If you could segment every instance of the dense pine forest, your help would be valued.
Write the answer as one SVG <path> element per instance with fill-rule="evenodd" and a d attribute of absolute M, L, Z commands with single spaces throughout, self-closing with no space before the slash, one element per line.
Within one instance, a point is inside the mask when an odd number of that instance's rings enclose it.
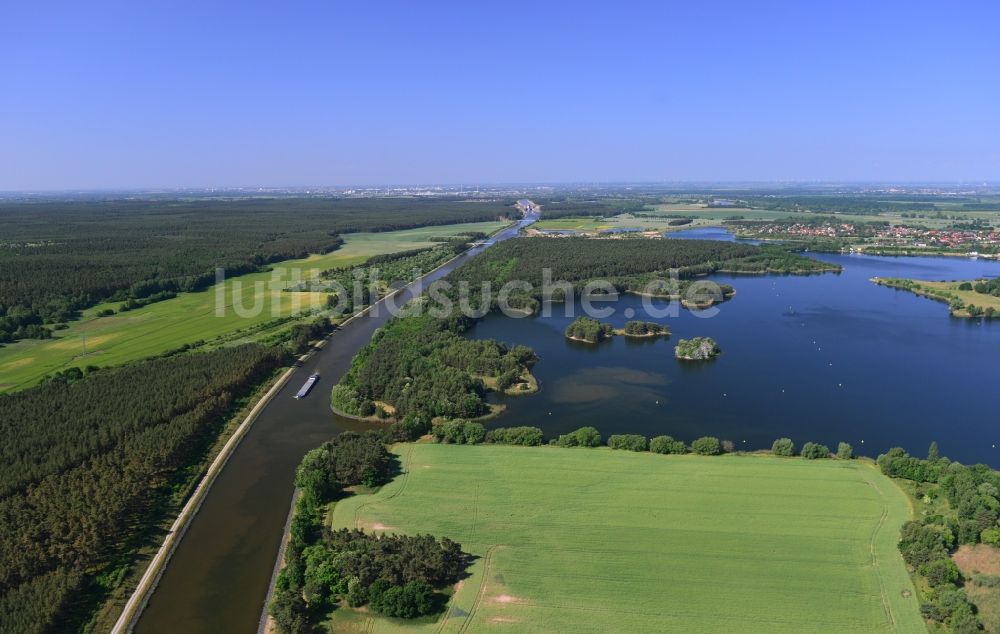
<path fill-rule="evenodd" d="M 181 492 L 194 474 L 191 470 L 207 452 L 240 400 L 289 359 L 284 348 L 245 345 L 211 352 L 158 358 L 112 369 L 97 370 L 69 381 L 66 376 L 24 391 L 0 397 L 0 523 L 5 533 L 0 547 L 0 632 L 7 633 L 70 631 L 85 624 L 90 614 L 128 570 L 131 552 L 164 511 L 174 493 Z"/>
<path fill-rule="evenodd" d="M 556 218 L 578 216 L 597 216 L 608 217 L 626 213 L 636 213 L 646 209 L 647 204 L 654 204 L 659 201 L 656 197 L 618 197 L 613 195 L 587 198 L 560 196 L 544 197 L 536 197 L 535 202 L 543 207 L 545 217 L 549 219 Z"/>
<path fill-rule="evenodd" d="M 758 273 L 813 273 L 839 271 L 840 267 L 803 256 L 791 249 L 778 246 L 757 246 L 709 240 L 611 239 L 573 238 L 525 238 L 499 243 L 446 278 L 453 283 L 466 282 L 474 289 L 489 281 L 495 291 L 508 281 L 523 280 L 532 285 L 532 291 L 512 293 L 510 303 L 512 307 L 536 310 L 542 297 L 544 271 L 549 270 L 551 282 L 568 282 L 577 293 L 591 280 L 607 280 L 619 292 L 645 290 L 650 281 L 671 279 L 671 271 L 675 269 L 681 291 L 692 278 L 715 272 Z M 559 299 L 563 291 L 554 284 L 552 299 Z M 731 294 L 732 288 L 722 284 L 723 295 Z M 664 294 L 665 289 L 657 289 L 656 294 Z M 473 293 L 474 301 L 479 293 Z"/>
<path fill-rule="evenodd" d="M 641 239 L 598 240 L 587 238 L 524 238 L 500 243 L 453 274 L 474 284 L 483 281 L 505 282 L 511 280 L 524 280 L 536 285 L 541 285 L 543 269 L 551 269 L 552 279 L 574 282 L 596 279 L 614 280 L 647 273 L 677 269 L 682 279 L 722 270 L 751 273 L 837 270 L 833 266 L 800 255 L 792 251 L 773 246 L 763 247 L 722 241 Z"/>
<path fill-rule="evenodd" d="M 141 300 L 158 294 L 202 289 L 213 283 L 215 267 L 225 268 L 230 275 L 249 272 L 277 261 L 330 251 L 341 245 L 340 234 L 363 231 L 388 231 L 431 225 L 491 220 L 516 213 L 507 201 L 402 198 L 348 199 L 317 198 L 253 199 L 216 199 L 170 200 L 120 200 L 0 203 L 3 231 L 0 241 L 0 343 L 21 338 L 44 338 L 51 335 L 49 325 L 72 319 L 78 310 L 103 300 Z"/>

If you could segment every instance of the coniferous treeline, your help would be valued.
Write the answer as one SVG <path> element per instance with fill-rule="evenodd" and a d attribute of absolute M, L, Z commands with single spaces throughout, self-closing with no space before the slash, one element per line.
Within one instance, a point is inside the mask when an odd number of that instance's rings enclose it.
<path fill-rule="evenodd" d="M 0 343 L 19 338 L 49 336 L 47 325 L 73 319 L 76 311 L 102 300 L 142 300 L 163 293 L 200 290 L 215 282 L 215 267 L 224 267 L 229 275 L 251 272 L 273 262 L 333 250 L 343 242 L 338 234 L 362 231 L 386 231 L 433 225 L 492 220 L 515 212 L 504 202 L 401 198 L 355 199 L 291 199 L 227 200 L 127 200 L 2 203 L 3 232 L 0 238 Z"/>
<path fill-rule="evenodd" d="M 651 197 L 635 197 L 625 198 L 612 196 L 588 199 L 561 196 L 548 198 L 535 198 L 535 202 L 541 206 L 544 217 L 549 218 L 556 218 L 578 216 L 604 216 L 608 217 L 626 213 L 636 213 L 646 209 L 647 204 L 654 204 L 658 199 Z"/>
<path fill-rule="evenodd" d="M 541 286 L 544 270 L 551 270 L 551 279 L 573 282 L 601 279 L 613 280 L 652 272 L 679 269 L 684 278 L 716 269 L 718 263 L 747 257 L 759 253 L 759 248 L 750 245 L 727 242 L 703 240 L 626 239 L 614 240 L 570 237 L 569 238 L 539 238 L 508 240 L 495 245 L 451 274 L 452 278 L 469 282 L 473 285 L 488 281 L 501 284 L 513 280 L 523 280 L 535 286 Z"/>
<path fill-rule="evenodd" d="M 210 352 L 159 358 L 95 372 L 72 382 L 54 381 L 0 398 L 0 522 L 5 537 L 0 542 L 0 632 L 39 632 L 63 629 L 68 619 L 75 623 L 87 617 L 66 607 L 84 593 L 99 594 L 111 557 L 127 548 L 128 541 L 147 528 L 158 506 L 170 495 L 171 487 L 182 483 L 181 471 L 199 459 L 217 436 L 238 398 L 248 393 L 288 359 L 284 349 L 247 345 Z"/>
<path fill-rule="evenodd" d="M 628 290 L 641 292 L 652 279 L 669 280 L 671 270 L 675 270 L 679 279 L 685 282 L 697 276 L 720 271 L 748 273 L 781 273 L 839 271 L 840 267 L 806 257 L 781 246 L 760 246 L 709 240 L 633 239 L 607 240 L 584 238 L 542 238 L 538 237 L 504 241 L 492 247 L 449 275 L 447 279 L 453 282 L 468 282 L 474 290 L 489 281 L 495 291 L 508 281 L 525 281 L 533 287 L 519 298 L 517 293 L 511 295 L 530 308 L 535 307 L 540 296 L 545 275 L 552 282 L 569 282 L 577 292 L 590 280 L 606 280 L 620 292 Z M 558 299 L 562 291 L 556 286 L 553 298 Z"/>

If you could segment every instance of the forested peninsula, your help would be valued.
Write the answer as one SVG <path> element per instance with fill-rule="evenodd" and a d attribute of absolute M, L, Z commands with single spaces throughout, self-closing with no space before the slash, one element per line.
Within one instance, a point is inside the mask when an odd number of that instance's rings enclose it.
<path fill-rule="evenodd" d="M 710 287 L 696 288 L 689 297 L 689 290 L 697 278 L 717 272 L 748 273 L 816 273 L 841 271 L 839 266 L 803 256 L 791 249 L 775 245 L 761 246 L 706 240 L 661 240 L 655 239 L 601 240 L 585 238 L 562 238 L 558 240 L 528 237 L 500 243 L 477 257 L 450 276 L 448 280 L 467 282 L 474 290 L 489 281 L 495 289 L 510 281 L 523 281 L 531 285 L 531 290 L 511 292 L 508 303 L 512 307 L 534 312 L 540 309 L 545 271 L 549 271 L 549 280 L 568 283 L 569 287 L 553 285 L 551 300 L 562 300 L 569 290 L 579 294 L 592 280 L 605 280 L 619 293 L 627 292 L 653 295 L 669 299 L 689 298 L 688 307 L 699 307 L 727 299 L 735 293 L 730 285 L 711 282 L 719 288 L 716 294 Z"/>

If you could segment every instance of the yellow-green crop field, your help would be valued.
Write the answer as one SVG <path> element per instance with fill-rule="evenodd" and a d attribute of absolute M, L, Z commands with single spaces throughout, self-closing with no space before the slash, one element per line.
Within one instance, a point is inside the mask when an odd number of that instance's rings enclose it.
<path fill-rule="evenodd" d="M 460 583 L 443 615 L 436 620 L 408 623 L 345 608 L 334 611 L 328 624 L 337 632 L 742 632 L 926 632 L 911 582 L 896 546 L 900 525 L 911 517 L 911 506 L 904 493 L 869 462 L 752 456 L 667 456 L 602 449 L 406 444 L 395 446 L 404 473 L 374 494 L 353 496 L 337 503 L 330 519 L 334 526 L 451 537 L 477 557 L 468 578 Z"/>
<path fill-rule="evenodd" d="M 310 276 L 309 272 L 361 263 L 374 255 L 431 246 L 433 237 L 453 236 L 471 231 L 492 232 L 504 226 L 500 221 L 437 226 L 390 232 L 344 234 L 345 245 L 331 253 L 276 263 L 272 271 L 248 274 L 224 281 L 222 291 L 225 308 L 221 317 L 216 313 L 219 284 L 197 293 L 180 293 L 177 297 L 133 310 L 99 318 L 96 313 L 105 309 L 117 310 L 119 303 L 102 304 L 83 311 L 81 319 L 69 323 L 67 329 L 56 331 L 53 339 L 20 341 L 0 348 L 0 392 L 14 390 L 34 385 L 45 375 L 71 367 L 115 365 L 154 355 L 198 341 L 228 338 L 225 343 L 252 339 L 289 325 L 279 321 L 294 314 L 308 312 L 313 305 L 322 306 L 320 293 L 286 292 L 282 290 L 295 275 Z M 239 306 L 244 316 L 235 310 L 234 304 Z"/>

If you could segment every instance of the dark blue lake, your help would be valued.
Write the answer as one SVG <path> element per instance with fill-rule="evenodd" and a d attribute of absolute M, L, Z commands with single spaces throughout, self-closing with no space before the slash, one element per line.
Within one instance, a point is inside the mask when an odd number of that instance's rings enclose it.
<path fill-rule="evenodd" d="M 894 258 L 853 255 L 820 254 L 814 257 L 844 265 L 843 273 L 817 276 L 712 276 L 736 287 L 736 295 L 708 319 L 681 308 L 676 316 L 658 318 L 646 316 L 641 297 L 625 296 L 610 305 L 615 313 L 600 320 L 623 326 L 629 308 L 637 319 L 648 319 L 669 325 L 673 333 L 669 339 L 633 340 L 619 337 L 595 346 L 567 341 L 562 333 L 573 318 L 565 316 L 563 304 L 554 306 L 551 315 L 516 319 L 493 313 L 478 323 L 468 335 L 530 345 L 541 358 L 533 370 L 543 389 L 536 395 L 499 398 L 508 408 L 491 426 L 536 425 L 550 435 L 593 424 L 606 436 L 612 433 L 668 434 L 687 442 L 704 434 L 732 440 L 742 449 L 768 448 L 776 437 L 789 436 L 798 444 L 814 440 L 835 448 L 838 441 L 851 442 L 857 453 L 874 456 L 896 445 L 922 456 L 932 440 L 938 441 L 943 454 L 966 463 L 983 462 L 1000 468 L 1000 412 L 995 403 L 996 378 L 1000 363 L 1000 319 L 991 323 L 950 318 L 947 305 L 870 283 L 872 276 L 893 276 L 937 280 L 1000 276 L 1000 262 L 954 258 Z M 711 335 L 724 351 L 715 361 L 698 364 L 677 362 L 672 355 L 676 339 Z M 729 235 L 710 230 L 695 230 L 674 236 L 724 238 Z M 667 303 L 652 302 L 654 309 L 666 309 Z M 576 315 L 584 314 L 577 302 Z"/>

